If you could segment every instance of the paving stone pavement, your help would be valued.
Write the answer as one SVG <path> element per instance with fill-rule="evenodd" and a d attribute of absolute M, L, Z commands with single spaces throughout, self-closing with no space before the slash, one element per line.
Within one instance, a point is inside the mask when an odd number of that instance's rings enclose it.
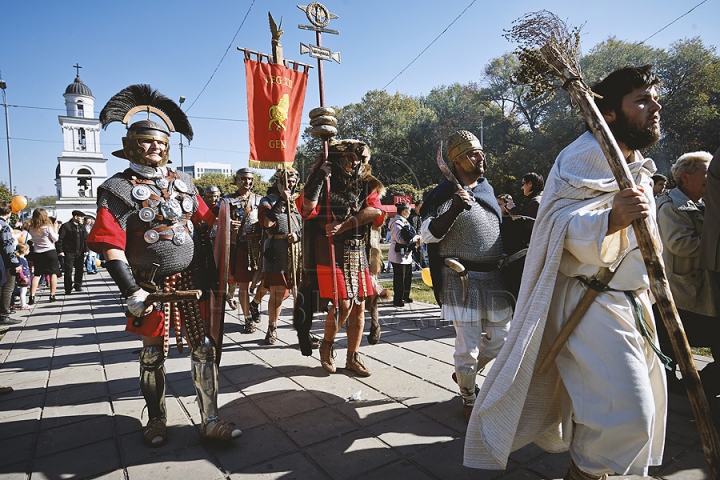
<path fill-rule="evenodd" d="M 125 332 L 121 301 L 109 275 L 102 269 L 100 274 L 86 277 L 86 291 L 65 296 L 59 294 L 57 303 L 49 303 L 47 290 L 39 292 L 35 309 L 14 315 L 25 322 L 11 328 L 0 342 L 0 386 L 13 386 L 14 393 L 0 397 L 0 479 L 106 478 L 111 479 L 238 479 L 243 478 L 330 479 L 540 479 L 561 478 L 570 462 L 568 454 L 548 454 L 531 445 L 511 454 L 507 471 L 482 471 L 462 467 L 465 424 L 456 385 L 451 381 L 454 334 L 452 326 L 440 320 L 438 307 L 417 302 L 397 310 L 389 302 L 381 304 L 382 338 L 378 345 L 362 344 L 361 351 L 373 376 L 358 378 L 340 369 L 332 376 L 321 368 L 316 350 L 311 358 L 300 355 L 289 315 L 291 300 L 287 299 L 279 324 L 277 345 L 264 346 L 266 303 L 262 305 L 263 321 L 255 334 L 243 334 L 237 315 L 228 316 L 220 374 L 220 414 L 243 429 L 243 437 L 227 446 L 200 441 L 198 425 L 199 416 L 189 372 L 188 349 L 179 354 L 173 344 L 166 363 L 169 443 L 153 450 L 142 443 L 141 429 L 147 418 L 142 416 L 144 403 L 137 387 L 139 338 Z M 664 464 L 651 472 L 656 478 L 692 480 L 710 478 L 687 398 L 671 393 Z M 336 362 L 343 367 L 347 340 L 343 330 L 338 337 Z M 317 320 L 313 331 L 322 336 L 322 321 Z M 697 356 L 699 368 L 708 360 Z"/>

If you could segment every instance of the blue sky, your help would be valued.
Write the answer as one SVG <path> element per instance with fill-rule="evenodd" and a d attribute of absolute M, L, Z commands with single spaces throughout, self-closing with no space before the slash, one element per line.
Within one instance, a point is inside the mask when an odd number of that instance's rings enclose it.
<path fill-rule="evenodd" d="M 299 53 L 299 43 L 315 43 L 313 33 L 296 27 L 309 22 L 296 5 L 311 3 L 282 0 L 203 0 L 156 0 L 152 2 L 109 0 L 18 1 L 0 0 L 0 72 L 7 85 L 14 187 L 18 193 L 32 197 L 55 194 L 54 174 L 63 147 L 58 115 L 64 115 L 64 89 L 75 79 L 75 63 L 82 65 L 81 78 L 94 94 L 96 117 L 108 98 L 132 83 L 148 83 L 172 99 L 186 96 L 185 108 L 195 131 L 195 139 L 184 151 L 185 165 L 200 161 L 230 163 L 234 169 L 247 166 L 249 149 L 244 68 L 238 46 L 270 53 L 270 35 L 266 13 L 271 12 L 277 21 L 283 16 L 282 41 L 286 58 L 313 64 L 317 61 Z M 612 35 L 629 42 L 644 40 L 701 2 L 680 0 L 580 2 L 576 0 L 522 1 L 478 0 L 418 59 L 386 88 L 392 94 L 425 95 L 436 86 L 480 81 L 487 61 L 515 48 L 501 36 L 511 22 L 526 13 L 546 8 L 574 25 L 583 24 L 583 50 L 587 50 Z M 323 35 L 323 45 L 342 54 L 342 63 L 324 63 L 326 104 L 340 106 L 359 101 L 368 90 L 381 89 L 404 68 L 468 6 L 473 0 L 426 1 L 328 0 L 323 4 L 338 17 L 327 26 L 340 31 L 340 35 Z M 647 41 L 652 46 L 663 48 L 678 40 L 699 36 L 707 46 L 720 44 L 720 32 L 716 24 L 720 13 L 719 0 L 709 0 Z M 119 147 L 125 127 L 115 123 L 101 134 L 101 145 L 111 173 L 125 168 L 128 162 L 112 157 L 111 152 Z M 0 116 L 0 181 L 9 183 L 4 116 Z M 319 105 L 316 67 L 311 70 L 304 112 Z M 179 137 L 175 134 L 170 155 L 179 166 Z"/>

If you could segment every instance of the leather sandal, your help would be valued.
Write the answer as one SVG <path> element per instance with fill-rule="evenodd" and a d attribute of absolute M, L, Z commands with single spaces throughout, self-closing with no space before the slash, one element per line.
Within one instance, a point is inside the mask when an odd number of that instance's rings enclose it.
<path fill-rule="evenodd" d="M 266 333 L 265 342 L 268 345 L 275 345 L 277 340 L 277 329 L 276 325 L 269 325 Z"/>
<path fill-rule="evenodd" d="M 162 419 L 155 419 L 149 421 L 143 432 L 143 437 L 147 446 L 152 447 L 158 447 L 164 445 L 167 441 L 167 427 Z"/>
<path fill-rule="evenodd" d="M 242 431 L 235 426 L 235 424 L 217 418 L 207 423 L 204 424 L 201 431 L 201 436 L 205 439 L 211 440 L 228 441 L 234 440 L 238 438 L 242 435 Z"/>
<path fill-rule="evenodd" d="M 256 329 L 256 327 L 254 323 L 250 317 L 245 318 L 244 333 L 249 334 L 255 333 Z"/>
<path fill-rule="evenodd" d="M 249 305 L 249 309 L 251 314 L 251 317 L 254 323 L 260 323 L 261 319 L 260 318 L 259 304 L 253 301 L 250 301 Z"/>
<path fill-rule="evenodd" d="M 238 308 L 238 303 L 235 299 L 231 298 L 227 298 L 227 302 L 231 310 L 237 310 Z"/>

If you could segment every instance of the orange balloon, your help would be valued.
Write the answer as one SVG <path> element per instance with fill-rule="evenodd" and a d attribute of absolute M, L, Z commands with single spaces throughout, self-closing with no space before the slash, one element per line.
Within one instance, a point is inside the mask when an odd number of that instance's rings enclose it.
<path fill-rule="evenodd" d="M 12 198 L 11 204 L 11 208 L 13 213 L 18 213 L 24 209 L 28 203 L 26 196 L 17 195 Z"/>

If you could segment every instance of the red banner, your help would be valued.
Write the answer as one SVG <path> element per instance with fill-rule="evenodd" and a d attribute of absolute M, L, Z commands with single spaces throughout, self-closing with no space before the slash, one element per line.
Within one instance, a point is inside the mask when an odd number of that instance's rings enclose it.
<path fill-rule="evenodd" d="M 294 70 L 283 65 L 265 63 L 245 58 L 247 89 L 250 151 L 249 166 L 257 168 L 281 168 L 285 166 L 292 166 L 300 133 L 302 113 L 308 77 L 307 72 Z"/>

